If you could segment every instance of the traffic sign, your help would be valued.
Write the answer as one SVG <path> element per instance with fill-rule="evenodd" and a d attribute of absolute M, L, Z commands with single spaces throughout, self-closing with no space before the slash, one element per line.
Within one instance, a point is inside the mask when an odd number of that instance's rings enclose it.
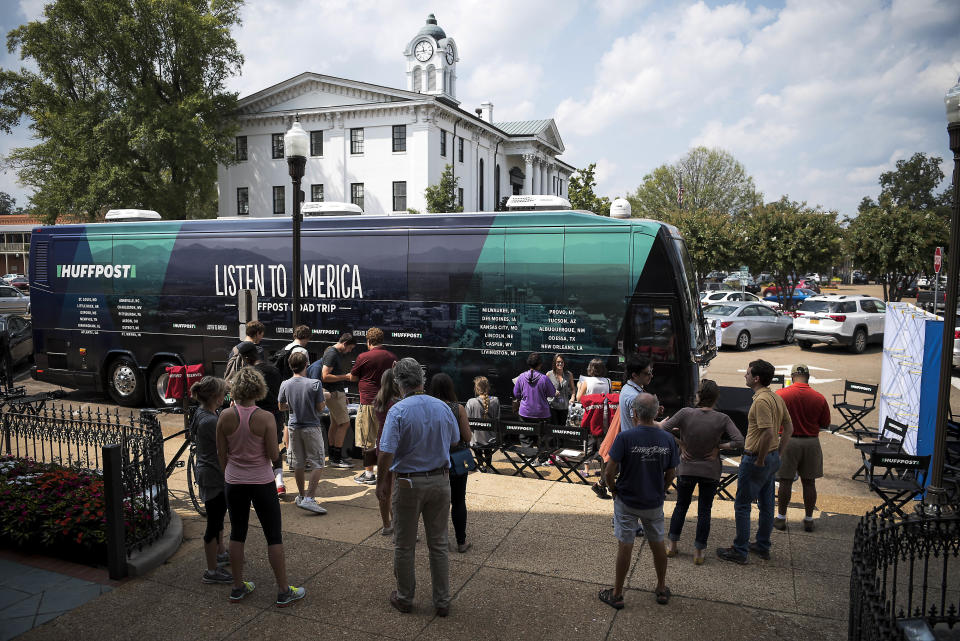
<path fill-rule="evenodd" d="M 935 251 L 934 260 L 934 270 L 936 274 L 940 273 L 942 265 L 942 247 L 938 246 Z"/>

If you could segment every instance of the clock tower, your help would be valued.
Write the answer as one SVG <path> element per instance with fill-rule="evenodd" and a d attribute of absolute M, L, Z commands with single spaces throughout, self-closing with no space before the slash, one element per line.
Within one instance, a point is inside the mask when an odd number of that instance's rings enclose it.
<path fill-rule="evenodd" d="M 426 23 L 408 43 L 404 51 L 407 64 L 407 90 L 444 97 L 458 104 L 456 97 L 456 63 L 458 59 L 458 50 L 454 40 L 446 35 L 444 31 L 438 24 L 434 15 L 430 14 L 427 18 Z"/>

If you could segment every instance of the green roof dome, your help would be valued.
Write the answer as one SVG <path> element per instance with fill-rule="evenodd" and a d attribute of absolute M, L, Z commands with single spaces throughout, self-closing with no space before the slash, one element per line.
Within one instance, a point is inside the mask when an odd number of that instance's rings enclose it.
<path fill-rule="evenodd" d="M 429 14 L 426 20 L 425 26 L 421 28 L 417 35 L 420 36 L 430 36 L 439 41 L 446 38 L 446 34 L 442 28 L 438 26 L 437 21 L 434 14 Z"/>

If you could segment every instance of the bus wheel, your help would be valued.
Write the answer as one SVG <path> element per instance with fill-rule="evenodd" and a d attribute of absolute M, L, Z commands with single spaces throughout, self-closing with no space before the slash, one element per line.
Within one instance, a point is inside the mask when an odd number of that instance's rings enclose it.
<path fill-rule="evenodd" d="M 165 368 L 178 365 L 178 363 L 167 361 L 159 361 L 153 368 L 150 373 L 147 389 L 150 396 L 149 400 L 152 405 L 159 408 L 171 406 L 177 404 L 177 399 L 167 399 L 165 394 L 168 379 L 169 378 Z"/>
<path fill-rule="evenodd" d="M 108 368 L 107 386 L 110 397 L 119 405 L 129 407 L 140 407 L 144 394 L 144 383 L 139 368 L 133 360 L 125 356 L 120 356 L 111 362 Z"/>
<path fill-rule="evenodd" d="M 751 339 L 749 333 L 743 330 L 738 336 L 736 342 L 737 347 L 740 351 L 744 351 L 748 349 L 751 343 Z"/>

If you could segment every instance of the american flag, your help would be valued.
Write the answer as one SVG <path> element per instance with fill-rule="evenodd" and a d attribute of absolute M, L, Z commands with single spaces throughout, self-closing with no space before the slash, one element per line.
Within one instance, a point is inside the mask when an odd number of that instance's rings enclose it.
<path fill-rule="evenodd" d="M 679 207 L 682 208 L 683 204 L 683 199 L 684 191 L 682 179 L 682 174 L 679 178 L 679 184 L 677 192 L 677 202 Z"/>

